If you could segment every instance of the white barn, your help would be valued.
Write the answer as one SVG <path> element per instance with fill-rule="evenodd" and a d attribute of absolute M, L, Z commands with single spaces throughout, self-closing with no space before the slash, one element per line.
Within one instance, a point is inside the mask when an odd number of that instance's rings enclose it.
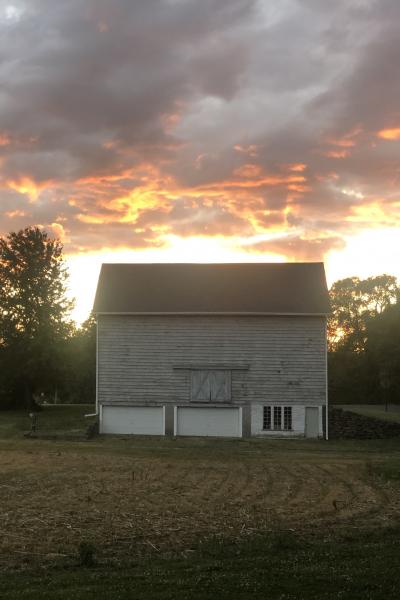
<path fill-rule="evenodd" d="M 120 434 L 247 437 L 252 436 L 288 436 L 323 437 L 327 404 L 327 373 L 326 324 L 329 302 L 323 263 L 252 263 L 248 264 L 104 264 L 101 269 L 94 306 L 97 317 L 97 406 L 101 433 Z"/>

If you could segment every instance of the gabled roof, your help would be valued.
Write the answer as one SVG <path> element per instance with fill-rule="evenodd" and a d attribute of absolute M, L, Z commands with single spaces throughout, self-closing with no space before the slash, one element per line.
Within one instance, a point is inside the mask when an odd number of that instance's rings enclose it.
<path fill-rule="evenodd" d="M 235 263 L 213 264 L 169 263 L 165 264 L 102 264 L 94 305 L 94 313 L 129 314 L 295 314 L 324 315 L 329 313 L 329 300 L 323 263 Z"/>

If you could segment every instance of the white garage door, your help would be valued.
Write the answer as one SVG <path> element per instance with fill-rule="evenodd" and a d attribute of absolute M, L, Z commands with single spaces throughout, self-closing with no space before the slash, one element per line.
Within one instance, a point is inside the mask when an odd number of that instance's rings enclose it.
<path fill-rule="evenodd" d="M 111 406 L 102 406 L 101 433 L 120 434 L 162 435 L 164 435 L 164 422 L 163 407 L 133 407 Z"/>
<path fill-rule="evenodd" d="M 177 407 L 176 420 L 176 435 L 197 436 L 241 437 L 241 414 L 239 408 L 199 407 Z"/>

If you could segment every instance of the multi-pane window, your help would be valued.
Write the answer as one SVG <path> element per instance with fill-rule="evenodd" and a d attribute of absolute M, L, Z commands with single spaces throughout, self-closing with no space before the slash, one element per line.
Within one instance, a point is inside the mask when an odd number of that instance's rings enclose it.
<path fill-rule="evenodd" d="M 284 430 L 288 431 L 292 430 L 292 407 L 288 406 L 283 407 L 279 406 L 263 406 L 263 430 Z"/>
<path fill-rule="evenodd" d="M 263 409 L 263 430 L 270 430 L 271 428 L 271 407 L 269 406 L 264 406 Z"/>
<path fill-rule="evenodd" d="M 284 430 L 292 430 L 292 407 L 284 407 Z"/>
<path fill-rule="evenodd" d="M 274 430 L 278 430 L 281 429 L 281 412 L 282 414 L 281 407 L 279 406 L 275 406 L 274 409 Z"/>

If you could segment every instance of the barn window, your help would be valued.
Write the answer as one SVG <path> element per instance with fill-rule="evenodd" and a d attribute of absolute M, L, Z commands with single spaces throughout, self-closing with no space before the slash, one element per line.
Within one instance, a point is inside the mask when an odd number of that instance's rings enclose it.
<path fill-rule="evenodd" d="M 263 409 L 263 430 L 270 430 L 271 428 L 271 407 L 269 406 L 264 406 Z"/>
<path fill-rule="evenodd" d="M 227 370 L 191 370 L 191 400 L 197 402 L 229 402 L 231 399 L 231 372 Z"/>
<path fill-rule="evenodd" d="M 292 430 L 292 407 L 284 407 L 284 429 L 287 430 Z"/>
<path fill-rule="evenodd" d="M 274 430 L 280 430 L 281 428 L 281 412 L 282 414 L 281 407 L 279 406 L 275 406 L 274 409 Z"/>
<path fill-rule="evenodd" d="M 288 431 L 292 430 L 292 407 L 288 406 L 283 407 L 283 411 L 281 406 L 263 406 L 263 417 L 262 430 L 269 430 L 273 429 L 278 431 L 282 429 Z"/>

